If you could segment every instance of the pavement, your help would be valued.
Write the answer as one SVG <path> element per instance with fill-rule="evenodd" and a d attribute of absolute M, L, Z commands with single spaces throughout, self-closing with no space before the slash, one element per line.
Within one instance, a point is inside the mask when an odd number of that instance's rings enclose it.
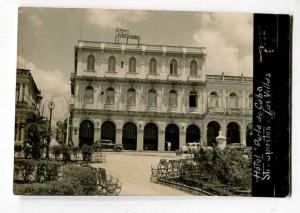
<path fill-rule="evenodd" d="M 93 164 L 93 166 L 105 168 L 108 175 L 112 175 L 114 178 L 118 178 L 122 184 L 122 189 L 120 195 L 140 195 L 167 196 L 191 196 L 187 193 L 168 186 L 163 185 L 151 182 L 150 180 L 151 172 L 151 165 L 155 166 L 158 164 L 160 159 L 177 159 L 182 157 L 177 155 L 173 152 L 165 152 L 161 153 L 157 152 L 124 152 L 126 151 L 118 153 L 112 152 L 105 152 L 106 156 L 106 163 L 101 163 Z"/>

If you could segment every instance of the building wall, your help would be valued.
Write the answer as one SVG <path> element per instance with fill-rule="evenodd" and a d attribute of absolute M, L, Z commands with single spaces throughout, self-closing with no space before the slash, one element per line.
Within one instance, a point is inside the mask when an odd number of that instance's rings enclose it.
<path fill-rule="evenodd" d="M 207 127 L 209 122 L 214 121 L 218 122 L 223 135 L 226 136 L 228 123 L 234 122 L 238 125 L 240 133 L 240 143 L 246 146 L 246 133 L 247 125 L 252 122 L 252 106 L 249 106 L 249 95 L 253 93 L 252 79 L 241 76 L 234 77 L 221 75 L 213 76 L 206 75 L 205 66 L 205 52 L 200 51 L 196 53 L 190 54 L 180 51 L 170 52 L 162 50 L 157 52 L 137 51 L 127 50 L 122 47 L 116 50 L 106 49 L 100 43 L 101 48 L 80 47 L 75 49 L 78 53 L 77 68 L 71 79 L 74 88 L 72 112 L 72 140 L 75 145 L 79 145 L 80 122 L 88 120 L 94 124 L 94 141 L 101 139 L 101 126 L 106 121 L 112 121 L 116 127 L 116 143 L 121 144 L 123 127 L 126 122 L 134 122 L 137 128 L 137 150 L 143 150 L 143 138 L 145 126 L 149 123 L 154 123 L 158 128 L 158 151 L 165 151 L 165 136 L 167 124 L 175 124 L 179 129 L 179 146 L 186 145 L 186 133 L 188 126 L 193 124 L 199 127 L 202 143 L 206 144 L 207 138 Z M 148 107 L 148 91 L 153 88 L 157 93 L 157 105 L 154 109 Z M 136 105 L 127 107 L 127 92 L 129 88 L 134 88 L 136 92 Z M 106 92 L 109 87 L 113 87 L 115 91 L 114 106 L 105 104 Z M 177 91 L 177 109 L 169 109 L 169 92 L 173 89 Z M 93 87 L 93 104 L 84 104 L 85 92 L 86 87 Z M 157 61 L 157 75 L 149 76 L 149 60 L 154 57 Z M 116 73 L 108 73 L 108 59 L 111 55 L 116 58 Z M 129 59 L 134 56 L 137 63 L 136 74 L 128 73 L 128 65 Z M 189 108 L 189 95 L 191 91 L 197 91 L 197 107 Z M 198 64 L 197 76 L 192 79 L 190 75 L 190 60 L 196 60 Z M 177 61 L 178 76 L 170 76 L 170 62 L 174 57 Z M 95 55 L 95 70 L 87 70 L 87 59 L 90 54 Z M 237 107 L 232 109 L 229 105 L 231 92 L 237 96 Z M 212 106 L 211 92 L 217 93 L 217 106 Z M 120 67 L 123 60 L 123 68 Z"/>

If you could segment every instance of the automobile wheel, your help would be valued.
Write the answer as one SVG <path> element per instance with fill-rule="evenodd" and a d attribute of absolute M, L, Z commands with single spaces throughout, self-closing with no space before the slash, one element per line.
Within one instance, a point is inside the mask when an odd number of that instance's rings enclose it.
<path fill-rule="evenodd" d="M 116 152 L 120 152 L 121 150 L 121 148 L 117 147 L 116 150 Z"/>

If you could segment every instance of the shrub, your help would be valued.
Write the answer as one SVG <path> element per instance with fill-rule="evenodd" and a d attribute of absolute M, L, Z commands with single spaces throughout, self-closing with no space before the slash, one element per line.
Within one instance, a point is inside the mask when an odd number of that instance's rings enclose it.
<path fill-rule="evenodd" d="M 71 153 L 72 149 L 68 145 L 62 144 L 61 145 L 57 145 L 52 148 L 55 158 L 57 158 L 61 155 L 63 156 L 63 160 L 66 162 L 72 161 L 71 160 Z"/>
<path fill-rule="evenodd" d="M 245 157 L 243 151 L 241 150 L 230 149 L 226 149 L 222 151 L 215 147 L 213 150 L 206 150 L 202 147 L 195 155 L 195 160 L 197 163 L 197 169 L 202 173 L 207 175 L 211 177 L 212 181 L 216 181 L 222 184 L 230 185 L 236 187 L 240 187 L 248 189 L 252 188 L 251 187 L 251 162 L 249 158 Z"/>
<path fill-rule="evenodd" d="M 82 166 L 67 166 L 63 171 L 62 179 L 56 181 L 52 181 L 42 184 L 38 183 L 28 184 L 14 184 L 14 193 L 18 195 L 97 195 L 97 178 L 95 169 L 80 167 Z"/>
<path fill-rule="evenodd" d="M 54 161 L 50 161 L 42 160 L 39 161 L 30 159 L 15 159 L 14 170 L 14 179 L 15 183 L 16 181 L 20 182 L 27 183 L 34 181 L 39 182 L 44 182 L 48 181 L 57 180 L 59 175 L 60 168 L 62 165 L 62 163 Z"/>
<path fill-rule="evenodd" d="M 84 161 L 91 161 L 92 159 L 92 155 L 94 151 L 93 147 L 89 145 L 85 144 L 84 144 L 81 149 L 83 160 Z"/>

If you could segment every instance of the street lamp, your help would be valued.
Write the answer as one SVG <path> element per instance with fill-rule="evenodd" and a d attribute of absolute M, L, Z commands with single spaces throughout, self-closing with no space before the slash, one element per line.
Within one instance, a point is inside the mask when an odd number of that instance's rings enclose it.
<path fill-rule="evenodd" d="M 48 106 L 48 107 L 50 111 L 50 116 L 49 120 L 48 133 L 47 144 L 46 159 L 49 159 L 49 149 L 51 138 L 51 128 L 52 112 L 53 108 L 54 110 L 55 105 L 53 101 L 51 101 Z"/>

